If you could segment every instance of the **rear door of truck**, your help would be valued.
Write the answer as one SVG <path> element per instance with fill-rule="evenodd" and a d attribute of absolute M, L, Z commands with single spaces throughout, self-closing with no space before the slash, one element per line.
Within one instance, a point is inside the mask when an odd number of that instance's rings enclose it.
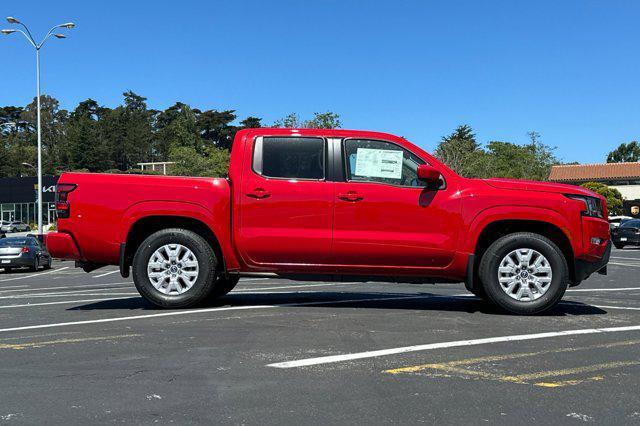
<path fill-rule="evenodd" d="M 259 136 L 246 142 L 244 147 L 242 179 L 235 197 L 239 211 L 239 223 L 236 229 L 236 246 L 245 262 L 252 267 L 263 268 L 273 265 L 280 271 L 283 265 L 290 265 L 295 269 L 303 265 L 327 264 L 331 249 L 333 220 L 334 184 L 327 179 L 327 139 L 320 137 L 285 136 Z"/>

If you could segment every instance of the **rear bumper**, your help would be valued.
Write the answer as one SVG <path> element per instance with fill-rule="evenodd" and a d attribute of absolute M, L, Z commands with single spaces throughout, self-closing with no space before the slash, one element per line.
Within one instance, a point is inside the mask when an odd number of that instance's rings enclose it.
<path fill-rule="evenodd" d="M 8 258 L 0 258 L 0 268 L 13 267 L 32 267 L 34 264 L 34 256 L 21 255 L 16 257 Z"/>
<path fill-rule="evenodd" d="M 586 279 L 595 272 L 606 274 L 606 266 L 609 262 L 612 246 L 611 240 L 609 240 L 601 258 L 595 261 L 589 261 L 578 259 L 575 262 L 575 285 L 578 285 L 582 281 Z"/>
<path fill-rule="evenodd" d="M 67 260 L 81 260 L 80 252 L 73 238 L 70 234 L 58 232 L 53 232 L 46 234 L 45 244 L 52 257 Z"/>

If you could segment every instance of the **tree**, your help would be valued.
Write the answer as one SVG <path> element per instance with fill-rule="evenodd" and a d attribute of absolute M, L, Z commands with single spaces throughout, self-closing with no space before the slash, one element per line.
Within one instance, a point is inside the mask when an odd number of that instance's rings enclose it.
<path fill-rule="evenodd" d="M 66 170 L 80 170 L 85 169 L 92 172 L 100 172 L 113 168 L 114 164 L 111 158 L 109 147 L 101 129 L 99 122 L 109 109 L 100 107 L 93 99 L 87 99 L 79 104 L 70 115 L 66 128 L 66 138 L 61 148 L 61 160 Z"/>
<path fill-rule="evenodd" d="M 471 177 L 479 176 L 478 167 L 483 160 L 483 153 L 479 144 L 476 140 L 473 132 L 470 126 L 466 125 L 461 125 L 451 134 L 442 138 L 435 151 L 435 156 L 451 168 L 462 176 Z"/>
<path fill-rule="evenodd" d="M 199 154 L 196 150 L 191 147 L 181 146 L 172 148 L 170 153 L 169 160 L 176 163 L 172 167 L 172 173 L 177 175 L 192 176 L 219 177 L 224 177 L 228 174 L 229 158 L 229 151 L 214 147 L 210 147 L 206 149 L 203 155 Z"/>
<path fill-rule="evenodd" d="M 250 116 L 240 122 L 241 129 L 242 128 L 258 128 L 262 127 L 261 120 L 260 118 Z"/>
<path fill-rule="evenodd" d="M 609 153 L 607 157 L 607 163 L 630 162 L 636 162 L 640 161 L 640 145 L 637 141 L 633 141 L 629 143 L 624 143 L 620 144 L 617 148 Z"/>
<path fill-rule="evenodd" d="M 306 127 L 310 128 L 327 129 L 331 129 L 340 128 L 341 126 L 340 116 L 336 113 L 328 111 L 324 113 L 314 113 L 314 117 L 306 122 Z"/>
<path fill-rule="evenodd" d="M 236 132 L 238 128 L 230 124 L 236 119 L 235 110 L 229 110 L 222 111 L 212 110 L 207 110 L 202 112 L 196 111 L 198 115 L 197 123 L 200 134 L 207 146 L 213 146 L 225 149 L 230 149 Z"/>
<path fill-rule="evenodd" d="M 41 95 L 41 130 L 43 164 L 42 168 L 44 174 L 54 174 L 60 164 L 60 146 L 65 137 L 66 125 L 68 114 L 66 110 L 60 109 L 58 100 L 51 96 L 47 95 Z M 31 103 L 27 105 L 21 114 L 21 120 L 25 129 L 21 133 L 24 139 L 24 143 L 37 148 L 37 101 L 35 97 Z"/>
<path fill-rule="evenodd" d="M 154 159 L 162 161 L 166 161 L 172 147 L 190 147 L 200 154 L 202 154 L 204 149 L 203 141 L 199 131 L 196 112 L 187 105 L 179 102 L 173 106 L 158 114 L 156 121 L 156 135 L 154 147 Z"/>
<path fill-rule="evenodd" d="M 608 211 L 609 215 L 618 215 L 622 214 L 623 208 L 623 198 L 621 194 L 617 189 L 613 188 L 601 183 L 593 182 L 588 182 L 581 185 L 582 186 L 601 195 L 606 198 L 607 206 Z"/>
<path fill-rule="evenodd" d="M 150 160 L 152 156 L 153 129 L 152 125 L 154 112 L 148 111 L 145 98 L 131 91 L 123 93 L 125 104 L 107 112 L 101 122 L 102 130 L 107 139 L 113 162 L 118 170 L 125 171 L 135 167 L 136 163 Z"/>
<path fill-rule="evenodd" d="M 484 163 L 481 171 L 482 177 L 496 177 L 526 179 L 543 181 L 548 179 L 550 171 L 552 165 L 559 163 L 553 152 L 554 148 L 552 148 L 539 142 L 540 135 L 536 132 L 529 132 L 530 142 L 524 145 L 520 145 L 508 142 L 492 141 L 488 143 Z"/>
<path fill-rule="evenodd" d="M 285 117 L 274 122 L 273 127 L 280 128 L 307 128 L 330 129 L 341 128 L 341 123 L 339 114 L 328 111 L 325 113 L 314 113 L 313 119 L 305 120 L 301 120 L 299 116 L 295 113 L 291 113 Z"/>

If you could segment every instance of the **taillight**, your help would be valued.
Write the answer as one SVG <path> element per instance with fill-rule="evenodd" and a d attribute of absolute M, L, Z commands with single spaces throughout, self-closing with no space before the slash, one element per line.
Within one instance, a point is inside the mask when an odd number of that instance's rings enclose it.
<path fill-rule="evenodd" d="M 28 246 L 24 246 L 21 250 L 22 253 L 29 253 L 30 251 L 30 250 Z"/>
<path fill-rule="evenodd" d="M 70 205 L 68 201 L 68 194 L 76 189 L 77 185 L 64 183 L 59 183 L 56 187 L 55 203 L 57 216 L 59 218 L 68 218 L 70 215 Z"/>

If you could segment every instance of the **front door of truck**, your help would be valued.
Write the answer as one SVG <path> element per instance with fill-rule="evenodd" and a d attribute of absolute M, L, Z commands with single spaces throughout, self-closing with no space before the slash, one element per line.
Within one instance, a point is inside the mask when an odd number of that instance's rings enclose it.
<path fill-rule="evenodd" d="M 332 251 L 332 261 L 340 270 L 362 273 L 369 271 L 409 273 L 413 271 L 420 274 L 427 268 L 443 268 L 451 262 L 458 231 L 461 227 L 459 220 L 459 201 L 453 197 L 444 180 L 439 187 L 428 188 L 417 177 L 417 166 L 426 162 L 400 145 L 386 141 L 362 139 L 345 139 L 342 151 L 345 181 L 336 183 L 335 192 L 334 239 Z"/>
<path fill-rule="evenodd" d="M 334 182 L 327 181 L 327 141 L 320 137 L 279 136 L 275 137 L 259 137 L 245 145 L 243 174 L 239 197 L 239 224 L 237 246 L 244 260 L 250 266 L 264 269 L 276 264 L 275 271 L 304 269 L 304 265 L 327 264 L 330 253 L 334 196 L 333 192 Z"/>

